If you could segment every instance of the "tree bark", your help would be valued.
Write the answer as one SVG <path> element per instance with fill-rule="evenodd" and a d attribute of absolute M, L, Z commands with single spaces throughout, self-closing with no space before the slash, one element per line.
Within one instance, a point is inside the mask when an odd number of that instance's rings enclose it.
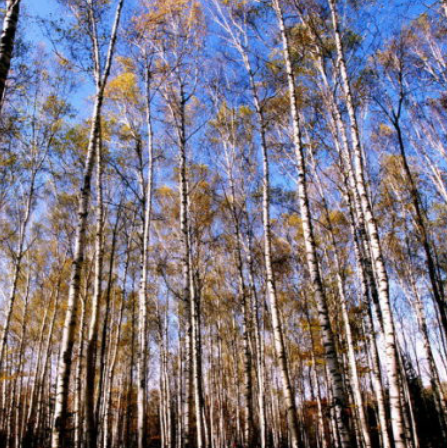
<path fill-rule="evenodd" d="M 6 0 L 6 11 L 3 23 L 3 29 L 0 38 L 0 113 L 4 102 L 6 81 L 9 73 L 14 46 L 17 25 L 19 17 L 20 5 L 20 0 Z"/>
<path fill-rule="evenodd" d="M 292 448 L 299 448 L 299 431 L 295 401 L 292 389 L 287 361 L 283 332 L 279 309 L 272 263 L 272 236 L 270 212 L 270 167 L 267 143 L 266 138 L 266 123 L 260 101 L 254 76 L 248 56 L 244 49 L 240 49 L 241 55 L 248 74 L 252 94 L 259 127 L 259 134 L 261 142 L 261 148 L 263 172 L 262 187 L 262 215 L 264 231 L 264 259 L 266 271 L 267 294 L 269 298 L 275 349 L 278 362 L 281 374 L 283 391 L 286 404 L 288 424 L 291 436 L 291 444 Z"/>
<path fill-rule="evenodd" d="M 323 343 L 333 388 L 334 402 L 336 413 L 336 419 L 342 448 L 351 446 L 347 421 L 347 402 L 342 380 L 341 372 L 336 352 L 334 335 L 331 328 L 328 308 L 319 269 L 315 240 L 307 190 L 306 169 L 298 105 L 298 101 L 292 64 L 290 54 L 290 47 L 285 27 L 282 9 L 279 0 L 273 0 L 273 5 L 277 15 L 281 34 L 284 58 L 285 58 L 289 98 L 293 127 L 293 139 L 295 154 L 298 164 L 298 194 L 302 219 L 307 263 L 317 305 L 319 318 L 322 329 Z"/>
<path fill-rule="evenodd" d="M 97 197 L 96 212 L 95 256 L 94 264 L 95 268 L 94 290 L 93 295 L 86 350 L 86 378 L 84 402 L 85 402 L 86 434 L 86 444 L 87 448 L 96 448 L 97 430 L 97 424 L 95 417 L 95 394 L 96 364 L 96 355 L 98 338 L 100 302 L 101 298 L 102 290 L 104 239 L 103 235 L 104 223 L 103 179 L 103 161 L 102 150 L 101 131 L 99 128 L 98 133 L 98 140 L 96 150 L 97 183 L 96 188 Z M 98 373 L 102 376 L 102 371 Z"/>
<path fill-rule="evenodd" d="M 367 194 L 363 157 L 358 126 L 344 54 L 340 32 L 338 14 L 335 0 L 329 0 L 338 58 L 337 65 L 342 82 L 351 128 L 351 136 L 353 144 L 354 173 L 369 240 L 368 240 L 373 262 L 374 272 L 377 279 L 379 303 L 384 325 L 384 335 L 386 351 L 386 358 L 390 396 L 391 418 L 395 448 L 407 448 L 407 444 L 403 422 L 403 412 L 400 401 L 400 391 L 398 357 L 394 325 L 389 293 L 389 282 L 384 262 L 377 226 Z"/>
<path fill-rule="evenodd" d="M 145 208 L 144 207 L 143 230 L 143 247 L 141 265 L 141 275 L 138 301 L 139 305 L 138 328 L 137 383 L 138 399 L 138 448 L 145 448 L 146 416 L 146 389 L 147 343 L 147 297 L 148 293 L 147 288 L 149 265 L 150 233 L 152 209 L 153 171 L 153 134 L 151 116 L 151 74 L 147 66 L 145 72 L 146 80 L 146 122 L 148 137 L 147 147 L 148 151 L 148 173 L 146 189 L 143 193 Z"/>
<path fill-rule="evenodd" d="M 87 222 L 91 192 L 91 183 L 100 131 L 101 112 L 104 96 L 104 91 L 110 72 L 121 13 L 124 0 L 119 0 L 112 29 L 104 71 L 100 74 L 99 63 L 99 55 L 96 55 L 97 67 L 95 75 L 97 88 L 87 151 L 82 179 L 77 216 L 77 222 L 75 240 L 75 247 L 69 288 L 68 301 L 63 329 L 60 354 L 57 371 L 56 394 L 51 444 L 52 448 L 64 448 L 68 442 L 66 430 L 68 407 L 69 383 L 71 370 L 73 346 L 79 300 L 80 287 L 86 240 Z"/>

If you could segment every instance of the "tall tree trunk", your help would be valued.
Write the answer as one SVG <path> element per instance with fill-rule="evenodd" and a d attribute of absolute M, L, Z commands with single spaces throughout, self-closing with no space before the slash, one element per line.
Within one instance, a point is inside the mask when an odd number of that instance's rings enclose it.
<path fill-rule="evenodd" d="M 195 409 L 195 416 L 197 443 L 197 448 L 203 448 L 205 442 L 203 426 L 203 398 L 201 364 L 200 329 L 200 309 L 199 300 L 194 283 L 193 274 L 189 210 L 190 206 L 187 153 L 186 122 L 186 110 L 187 100 L 182 83 L 179 87 L 179 94 L 178 115 L 179 125 L 177 130 L 180 153 L 180 224 L 182 249 L 183 295 L 188 307 L 189 325 L 187 332 L 189 353 L 187 353 L 187 362 L 189 366 L 185 369 L 185 373 L 189 378 L 192 372 L 192 384 L 188 385 L 187 390 L 192 390 Z M 191 410 L 188 397 L 185 418 L 189 418 Z M 190 425 L 185 423 L 185 431 L 190 429 Z M 185 442 L 189 439 L 189 435 L 185 434 Z M 189 441 L 184 445 L 189 448 Z M 193 371 L 188 372 L 188 368 Z"/>
<path fill-rule="evenodd" d="M 51 346 L 57 315 L 59 308 L 60 289 L 61 277 L 60 277 L 54 304 L 54 310 L 51 319 L 45 344 L 44 352 L 42 360 L 42 368 L 37 377 L 36 393 L 35 396 L 36 407 L 35 414 L 33 414 L 33 409 L 30 405 L 29 415 L 30 417 L 29 434 L 26 439 L 30 441 L 30 446 L 35 446 L 33 443 L 35 439 L 39 441 L 39 424 L 41 420 L 41 413 L 43 405 L 43 399 L 46 379 L 51 375 L 47 375 L 49 367 L 49 362 L 51 355 Z"/>
<path fill-rule="evenodd" d="M 370 294 L 376 296 L 377 292 L 375 286 L 370 257 L 365 253 L 367 249 L 363 215 L 350 161 L 349 152 L 349 144 L 344 125 L 341 118 L 341 113 L 333 92 L 329 85 L 324 68 L 323 62 L 320 56 L 317 63 L 317 67 L 321 74 L 323 82 L 322 92 L 327 101 L 332 134 L 337 152 L 340 158 L 342 179 L 344 190 L 343 195 L 348 208 L 349 225 L 354 245 L 354 251 L 360 282 L 361 296 L 367 307 L 369 327 L 368 339 L 371 350 L 371 356 L 373 385 L 377 401 L 379 422 L 381 436 L 383 448 L 390 448 L 391 446 L 388 430 L 385 402 L 382 378 L 375 333 L 371 312 Z"/>
<path fill-rule="evenodd" d="M 315 240 L 307 190 L 306 175 L 306 169 L 298 106 L 298 101 L 292 64 L 291 59 L 289 42 L 285 27 L 282 9 L 279 0 L 273 0 L 273 4 L 277 14 L 282 40 L 288 84 L 290 107 L 293 124 L 293 142 L 299 171 L 298 176 L 298 189 L 299 201 L 302 219 L 307 263 L 317 305 L 326 357 L 333 387 L 334 403 L 338 430 L 340 434 L 340 440 L 343 448 L 351 446 L 347 421 L 347 402 L 343 385 L 342 377 L 335 346 L 335 339 L 331 328 L 327 303 L 319 270 Z"/>
<path fill-rule="evenodd" d="M 250 328 L 250 305 L 249 294 L 244 276 L 244 267 L 242 251 L 243 251 L 243 246 L 240 217 L 241 216 L 236 207 L 236 194 L 233 175 L 231 167 L 227 167 L 230 193 L 232 200 L 229 201 L 231 216 L 235 230 L 236 242 L 235 254 L 237 270 L 239 295 L 242 306 L 242 332 L 244 361 L 243 365 L 244 375 L 244 445 L 252 446 L 253 428 L 252 399 L 253 394 L 252 387 L 252 357 L 249 340 L 250 336 L 249 332 Z"/>
<path fill-rule="evenodd" d="M 104 236 L 103 238 L 104 220 L 103 181 L 103 161 L 102 150 L 101 131 L 99 128 L 98 135 L 98 140 L 96 149 L 97 161 L 97 176 L 96 195 L 97 193 L 96 216 L 95 253 L 95 258 L 94 262 L 95 268 L 94 290 L 91 308 L 91 314 L 88 331 L 88 336 L 86 350 L 86 374 L 85 395 L 84 399 L 85 405 L 86 437 L 86 444 L 87 448 L 96 448 L 97 430 L 97 421 L 95 421 L 95 391 L 96 369 L 96 355 L 98 338 L 100 302 L 102 291 Z"/>
<path fill-rule="evenodd" d="M 147 66 L 146 71 L 146 123 L 148 135 L 148 160 L 149 160 L 146 190 L 143 194 L 145 207 L 144 209 L 143 230 L 143 247 L 141 265 L 141 275 L 138 300 L 139 305 L 138 326 L 137 376 L 137 385 L 138 421 L 137 425 L 138 431 L 138 448 L 145 448 L 146 392 L 147 342 L 147 290 L 149 263 L 150 234 L 152 207 L 153 173 L 153 134 L 151 116 L 151 74 Z"/>
<path fill-rule="evenodd" d="M 68 300 L 62 336 L 60 355 L 57 369 L 56 394 L 51 444 L 52 448 L 62 448 L 66 446 L 68 436 L 66 432 L 68 409 L 69 383 L 72 363 L 72 355 L 77 316 L 77 311 L 79 300 L 80 287 L 86 240 L 87 220 L 89 213 L 89 208 L 91 192 L 91 183 L 100 131 L 101 112 L 104 96 L 104 91 L 110 72 L 115 46 L 119 23 L 124 0 L 119 0 L 117 6 L 105 64 L 104 71 L 100 74 L 100 59 L 97 53 L 95 57 L 96 62 L 95 79 L 97 88 L 87 151 L 81 185 L 78 208 L 75 241 L 75 247 L 69 289 Z M 92 16 L 92 26 L 96 30 L 96 19 Z M 98 51 L 98 40 L 94 48 Z"/>
<path fill-rule="evenodd" d="M 261 448 L 266 448 L 267 444 L 267 432 L 266 413 L 264 385 L 265 385 L 265 361 L 262 340 L 259 300 L 255 284 L 252 251 L 252 242 L 251 229 L 248 229 L 247 236 L 247 256 L 249 287 L 251 294 L 251 303 L 255 342 L 256 364 L 256 371 L 258 387 L 259 425 Z"/>
<path fill-rule="evenodd" d="M 121 339 L 122 324 L 124 312 L 124 306 L 125 302 L 124 295 L 120 293 L 121 300 L 118 315 L 118 320 L 116 324 L 116 329 L 115 340 L 112 346 L 112 351 L 110 363 L 107 374 L 107 386 L 105 391 L 104 406 L 103 440 L 102 444 L 103 448 L 111 448 L 112 420 L 112 415 L 113 387 L 119 351 L 119 346 Z M 117 421 L 115 425 L 119 425 Z"/>
<path fill-rule="evenodd" d="M 84 353 L 85 338 L 87 299 L 87 294 L 88 286 L 86 286 L 86 293 L 84 298 L 80 297 L 81 307 L 81 317 L 79 327 L 79 334 L 78 338 L 79 344 L 76 370 L 74 384 L 75 382 L 75 388 L 74 411 L 75 416 L 74 439 L 74 448 L 82 448 L 84 441 L 84 418 L 83 405 L 84 401 L 83 392 L 83 380 L 82 376 Z"/>
<path fill-rule="evenodd" d="M 105 397 L 104 392 L 104 388 L 106 384 L 107 370 L 107 366 L 111 349 L 111 333 L 109 329 L 112 312 L 113 303 L 112 297 L 114 294 L 113 288 L 114 282 L 114 276 L 113 276 L 116 259 L 115 255 L 117 246 L 118 232 L 118 227 L 120 219 L 120 214 L 118 211 L 113 230 L 109 261 L 107 285 L 105 291 L 105 306 L 99 354 L 99 374 L 96 398 L 95 408 L 94 412 L 95 414 L 94 418 L 97 423 L 101 418 L 100 416 L 103 409 L 104 401 Z"/>
<path fill-rule="evenodd" d="M 13 402 L 13 406 L 12 410 L 15 417 L 13 427 L 14 433 L 12 447 L 15 448 L 19 448 L 21 439 L 22 429 L 21 427 L 22 423 L 21 415 L 26 413 L 25 402 L 22 396 L 23 387 L 24 367 L 25 345 L 25 340 L 27 333 L 27 328 L 26 324 L 30 294 L 30 283 L 31 279 L 29 271 L 27 277 L 25 291 L 23 315 L 20 327 L 19 343 L 17 364 L 18 368 L 17 377 L 14 385 Z"/>
<path fill-rule="evenodd" d="M 400 121 L 400 112 L 394 115 L 392 122 L 398 137 L 398 145 L 402 161 L 402 166 L 409 185 L 409 192 L 414 210 L 414 218 L 418 236 L 424 250 L 429 278 L 434 299 L 438 307 L 442 325 L 445 336 L 447 337 L 447 304 L 443 285 L 439 278 L 435 261 L 433 255 L 426 223 L 426 218 L 425 213 L 422 207 L 419 192 L 408 162 L 406 152 Z"/>
<path fill-rule="evenodd" d="M 348 306 L 345 291 L 345 287 L 342 275 L 342 266 L 339 254 L 338 244 L 335 238 L 335 231 L 332 224 L 329 208 L 319 176 L 316 169 L 314 155 L 310 147 L 313 168 L 317 186 L 321 197 L 321 202 L 325 213 L 330 240 L 330 244 L 334 249 L 334 256 L 338 294 L 338 299 L 340 307 L 342 324 L 346 341 L 348 360 L 348 366 L 349 376 L 355 408 L 355 418 L 357 419 L 361 443 L 366 448 L 371 448 L 372 444 L 367 422 L 361 389 L 354 348 L 354 339 L 349 318 Z"/>
<path fill-rule="evenodd" d="M 281 374 L 283 392 L 286 404 L 287 412 L 287 417 L 291 439 L 291 444 L 292 448 L 298 448 L 299 444 L 299 428 L 295 403 L 286 356 L 285 346 L 282 326 L 279 309 L 275 282 L 272 264 L 272 237 L 270 211 L 270 167 L 266 136 L 266 122 L 259 98 L 258 91 L 249 59 L 246 52 L 242 49 L 241 53 L 248 75 L 259 127 L 259 134 L 261 143 L 263 174 L 262 189 L 262 215 L 264 231 L 264 258 L 266 270 L 266 275 L 267 291 L 270 303 L 270 307 L 274 340 L 274 345 Z"/>
<path fill-rule="evenodd" d="M 39 374 L 42 367 L 42 353 L 44 346 L 44 342 L 45 330 L 50 312 L 50 309 L 52 305 L 53 294 L 51 294 L 49 298 L 48 303 L 42 321 L 39 333 L 39 340 L 37 348 L 36 364 L 33 376 L 32 375 L 30 395 L 28 406 L 27 415 L 25 419 L 25 427 L 27 432 L 29 432 L 32 420 L 34 418 L 35 400 L 38 383 Z M 59 290 L 60 286 L 60 279 L 57 287 Z"/>
<path fill-rule="evenodd" d="M 406 448 L 407 444 L 403 422 L 403 412 L 400 401 L 400 393 L 398 356 L 395 331 L 389 293 L 389 283 L 382 252 L 377 226 L 368 197 L 365 178 L 363 157 L 358 126 L 350 84 L 345 61 L 339 26 L 338 14 L 335 0 L 329 0 L 334 31 L 338 58 L 337 65 L 342 82 L 351 128 L 351 136 L 353 144 L 354 171 L 356 184 L 360 197 L 361 206 L 365 221 L 373 263 L 375 275 L 377 279 L 379 303 L 384 325 L 384 335 L 386 351 L 386 360 L 389 383 L 391 418 L 395 448 Z"/>
<path fill-rule="evenodd" d="M 20 0 L 6 0 L 6 11 L 3 23 L 3 29 L 0 38 L 0 112 L 2 107 L 5 93 L 5 87 L 11 63 L 13 52 L 17 25 L 19 17 L 20 4 Z"/>
<path fill-rule="evenodd" d="M 84 259 L 87 224 L 87 219 L 89 212 L 91 181 L 96 153 L 96 147 L 99 136 L 99 128 L 100 114 L 103 98 L 102 93 L 96 97 L 89 143 L 87 153 L 79 203 L 75 242 L 75 249 L 69 289 L 69 294 L 62 336 L 60 357 L 58 368 L 56 391 L 55 413 L 52 436 L 52 448 L 62 448 L 66 446 L 67 438 L 66 430 L 68 407 L 69 381 L 71 372 L 72 356 L 79 298 L 81 279 L 81 275 Z"/>

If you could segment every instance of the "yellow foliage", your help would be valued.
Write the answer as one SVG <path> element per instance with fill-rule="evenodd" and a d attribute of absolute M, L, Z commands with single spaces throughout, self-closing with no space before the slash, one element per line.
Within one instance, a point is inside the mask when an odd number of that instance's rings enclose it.
<path fill-rule="evenodd" d="M 391 136 L 393 134 L 393 130 L 387 125 L 383 123 L 382 122 L 379 126 L 379 135 L 387 137 Z"/>
<path fill-rule="evenodd" d="M 302 219 L 301 218 L 298 214 L 294 213 L 287 216 L 287 224 L 292 227 L 301 228 L 302 223 Z"/>
<path fill-rule="evenodd" d="M 166 185 L 161 185 L 163 186 L 159 187 L 157 191 L 160 196 L 171 196 L 173 193 L 173 189 L 170 187 Z"/>
<path fill-rule="evenodd" d="M 136 74 L 129 72 L 125 72 L 118 75 L 113 79 L 109 82 L 106 94 L 110 98 L 114 100 L 119 100 L 125 98 L 133 103 L 138 103 L 138 101 L 141 96 L 140 90 L 137 83 Z"/>
<path fill-rule="evenodd" d="M 159 0 L 155 1 L 147 2 L 147 13 L 139 16 L 135 21 L 136 27 L 143 33 L 155 34 L 159 31 L 161 27 L 174 23 L 185 32 L 189 34 L 193 28 L 197 28 L 197 24 L 203 24 L 204 20 L 199 2 L 191 0 Z"/>
<path fill-rule="evenodd" d="M 122 68 L 124 72 L 129 72 L 134 73 L 136 70 L 135 61 L 128 57 L 118 56 L 117 55 L 116 59 L 118 63 Z"/>

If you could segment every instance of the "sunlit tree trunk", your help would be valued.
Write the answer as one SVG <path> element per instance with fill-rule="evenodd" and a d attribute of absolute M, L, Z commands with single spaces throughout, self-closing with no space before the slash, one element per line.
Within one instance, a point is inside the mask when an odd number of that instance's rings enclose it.
<path fill-rule="evenodd" d="M 27 275 L 24 297 L 24 306 L 21 324 L 20 327 L 19 341 L 17 365 L 18 369 L 17 376 L 14 383 L 13 400 L 13 405 L 11 411 L 15 413 L 10 416 L 15 418 L 11 419 L 13 436 L 12 445 L 13 448 L 18 448 L 20 444 L 22 431 L 21 427 L 22 425 L 22 414 L 26 412 L 25 401 L 22 396 L 24 375 L 24 369 L 25 365 L 24 361 L 25 351 L 25 340 L 27 333 L 27 327 L 26 325 L 30 295 L 30 271 Z"/>
<path fill-rule="evenodd" d="M 348 208 L 349 225 L 353 241 L 355 258 L 358 271 L 361 296 L 367 307 L 368 319 L 368 338 L 371 355 L 373 385 L 377 400 L 378 414 L 382 444 L 384 448 L 391 448 L 388 431 L 387 416 L 383 385 L 375 332 L 371 312 L 370 295 L 377 295 L 369 257 L 365 253 L 366 244 L 365 239 L 364 221 L 349 155 L 349 144 L 345 128 L 341 118 L 341 113 L 333 92 L 328 83 L 321 58 L 318 58 L 317 67 L 321 75 L 323 84 L 321 88 L 328 105 L 330 125 L 335 147 L 340 158 L 341 166 L 341 173 L 344 191 L 343 195 Z"/>
<path fill-rule="evenodd" d="M 96 164 L 97 169 L 96 174 L 97 178 L 96 189 L 97 198 L 96 211 L 96 225 L 94 262 L 95 268 L 94 289 L 91 310 L 91 315 L 88 330 L 88 337 L 86 347 L 86 371 L 85 398 L 86 438 L 87 448 L 96 448 L 97 430 L 97 423 L 95 420 L 95 390 L 96 368 L 96 356 L 98 336 L 100 303 L 102 291 L 102 286 L 104 239 L 103 235 L 104 223 L 103 177 L 103 163 L 101 133 L 99 128 L 96 150 L 97 159 Z"/>
<path fill-rule="evenodd" d="M 237 208 L 238 199 L 236 196 L 234 177 L 231 166 L 226 166 L 229 185 L 229 205 L 234 228 L 236 241 L 235 254 L 238 279 L 238 286 L 243 319 L 242 321 L 243 358 L 244 386 L 244 444 L 251 446 L 252 442 L 253 430 L 252 398 L 253 394 L 252 387 L 252 356 L 250 348 L 249 333 L 251 319 L 250 316 L 250 302 L 249 293 L 244 274 L 243 249 L 241 222 L 242 215 L 241 210 Z M 235 137 L 231 135 L 231 140 Z M 225 147 L 228 144 L 224 143 Z"/>
<path fill-rule="evenodd" d="M 265 361 L 262 340 L 260 308 L 259 299 L 255 285 L 253 260 L 252 253 L 252 238 L 250 227 L 247 232 L 247 244 L 246 253 L 248 268 L 248 276 L 252 313 L 252 321 L 255 343 L 256 369 L 257 384 L 258 388 L 257 392 L 259 419 L 259 427 L 261 448 L 266 448 L 267 442 L 267 434 L 266 411 L 264 387 L 265 383 Z"/>
<path fill-rule="evenodd" d="M 270 212 L 270 165 L 266 137 L 266 124 L 255 81 L 254 76 L 247 53 L 242 52 L 242 56 L 248 74 L 256 112 L 258 121 L 261 144 L 263 173 L 262 190 L 263 197 L 262 202 L 262 212 L 264 231 L 264 258 L 266 269 L 266 278 L 267 288 L 270 305 L 275 350 L 280 369 L 283 386 L 283 391 L 286 404 L 288 421 L 291 438 L 291 444 L 292 448 L 298 448 L 299 444 L 299 431 L 295 401 L 292 389 L 286 355 L 282 325 L 280 318 L 280 314 L 272 264 L 272 236 Z"/>
<path fill-rule="evenodd" d="M 79 346 L 78 351 L 76 371 L 74 380 L 75 386 L 74 411 L 75 416 L 74 439 L 74 444 L 75 448 L 80 448 L 83 446 L 84 428 L 84 420 L 83 418 L 85 414 L 83 411 L 84 396 L 83 395 L 83 379 L 82 375 L 83 371 L 84 348 L 85 344 L 86 314 L 87 305 L 86 307 L 87 293 L 85 297 L 80 299 L 81 303 L 81 316 L 79 325 L 78 336 Z"/>
<path fill-rule="evenodd" d="M 326 216 L 327 226 L 329 233 L 331 246 L 334 248 L 334 258 L 336 273 L 337 285 L 342 324 L 346 341 L 348 360 L 348 365 L 349 375 L 355 407 L 355 417 L 357 421 L 361 441 L 365 448 L 371 448 L 371 439 L 367 423 L 367 419 L 364 406 L 354 347 L 354 338 L 352 333 L 346 296 L 344 282 L 342 276 L 342 265 L 340 259 L 338 245 L 335 236 L 328 205 L 325 197 L 323 188 L 315 166 L 315 159 L 311 151 L 312 164 L 314 171 L 314 176 L 321 198 L 322 205 Z"/>
<path fill-rule="evenodd" d="M 277 14 L 282 40 L 288 84 L 290 107 L 293 125 L 293 139 L 295 154 L 298 164 L 298 194 L 303 226 L 307 262 L 317 305 L 326 357 L 332 382 L 338 430 L 340 434 L 340 440 L 343 448 L 350 446 L 350 442 L 346 416 L 347 402 L 342 380 L 341 372 L 336 353 L 334 336 L 331 328 L 328 309 L 319 270 L 317 254 L 306 183 L 306 167 L 298 106 L 298 101 L 288 38 L 285 27 L 282 9 L 279 0 L 274 0 L 273 4 Z"/>
<path fill-rule="evenodd" d="M 14 267 L 9 295 L 6 304 L 6 316 L 4 325 L 1 333 L 0 346 L 0 372 L 4 362 L 5 351 L 14 307 L 18 292 L 18 287 L 20 278 L 23 259 L 26 248 L 26 238 L 28 225 L 30 221 L 32 212 L 33 204 L 35 197 L 36 179 L 38 170 L 34 169 L 31 176 L 30 186 L 25 201 L 25 205 L 22 218 L 19 224 L 19 232 L 16 252 L 14 255 L 13 265 Z"/>
<path fill-rule="evenodd" d="M 144 202 L 143 235 L 143 247 L 141 265 L 141 274 L 138 301 L 139 305 L 138 326 L 137 378 L 138 390 L 137 403 L 138 401 L 138 448 L 144 448 L 145 444 L 146 422 L 146 404 L 147 380 L 146 376 L 147 362 L 147 333 L 148 311 L 147 307 L 149 262 L 150 236 L 152 209 L 154 154 L 153 153 L 153 134 L 151 114 L 151 73 L 147 66 L 145 71 L 146 97 L 146 122 L 148 138 L 147 144 L 148 158 L 148 173 L 146 183 L 146 191 L 143 192 Z"/>
<path fill-rule="evenodd" d="M 328 0 L 331 12 L 338 58 L 337 64 L 344 90 L 345 99 L 348 111 L 351 128 L 351 135 L 353 146 L 354 171 L 356 184 L 360 197 L 361 206 L 365 221 L 373 263 L 375 275 L 377 279 L 380 308 L 383 318 L 387 368 L 389 384 L 391 419 L 393 431 L 393 437 L 396 448 L 403 448 L 407 446 L 403 422 L 403 412 L 400 401 L 400 393 L 398 357 L 393 317 L 390 301 L 388 276 L 385 267 L 377 226 L 367 194 L 362 151 L 357 120 L 354 105 L 349 78 L 347 71 L 340 32 L 338 14 L 335 0 Z"/>
<path fill-rule="evenodd" d="M 112 424 L 113 422 L 112 417 L 113 413 L 112 411 L 113 389 L 116 369 L 119 351 L 119 347 L 121 340 L 122 325 L 123 319 L 125 301 L 124 296 L 120 293 L 120 303 L 116 325 L 115 339 L 112 345 L 112 351 L 111 358 L 107 373 L 107 380 L 106 382 L 107 386 L 105 391 L 104 404 L 103 442 L 102 444 L 103 448 L 111 448 L 111 439 L 113 428 Z M 120 425 L 117 420 L 114 425 Z"/>
<path fill-rule="evenodd" d="M 4 17 L 2 33 L 0 37 L 0 112 L 2 107 L 5 93 L 5 87 L 11 63 L 13 52 L 17 25 L 19 17 L 20 5 L 20 0 L 6 0 L 6 12 Z"/>
<path fill-rule="evenodd" d="M 104 91 L 109 75 L 114 52 L 121 12 L 124 0 L 119 0 L 117 7 L 104 70 L 101 74 L 99 53 L 95 55 L 96 65 L 95 73 L 96 89 L 89 139 L 81 185 L 79 200 L 74 253 L 67 306 L 61 343 L 61 347 L 58 366 L 54 415 L 51 444 L 52 448 L 62 448 L 66 446 L 68 437 L 66 432 L 68 408 L 69 387 L 77 312 L 79 297 L 82 271 L 86 241 L 87 220 L 89 212 L 92 176 L 96 157 L 97 145 L 99 140 L 101 113 L 104 96 Z M 92 20 L 95 20 L 92 12 Z"/>

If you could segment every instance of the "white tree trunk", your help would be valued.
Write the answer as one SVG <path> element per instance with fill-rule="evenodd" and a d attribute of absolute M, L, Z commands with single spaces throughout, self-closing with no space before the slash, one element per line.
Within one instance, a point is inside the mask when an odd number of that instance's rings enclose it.
<path fill-rule="evenodd" d="M 5 88 L 10 66 L 14 47 L 16 30 L 19 17 L 20 4 L 20 0 L 6 0 L 6 11 L 3 22 L 3 29 L 0 38 L 0 112 L 2 107 L 5 93 Z"/>
<path fill-rule="evenodd" d="M 351 446 L 346 418 L 347 403 L 340 369 L 335 348 L 335 339 L 330 324 L 329 313 L 320 275 L 314 235 L 306 183 L 306 168 L 298 107 L 298 101 L 292 64 L 290 54 L 290 48 L 281 6 L 279 0 L 273 0 L 273 5 L 277 14 L 282 40 L 287 75 L 290 106 L 293 126 L 293 139 L 295 154 L 298 164 L 298 189 L 299 201 L 302 219 L 306 254 L 306 258 L 317 305 L 326 357 L 333 387 L 334 403 L 336 414 L 337 427 L 340 435 L 340 440 L 343 448 Z"/>
<path fill-rule="evenodd" d="M 362 151 L 358 127 L 351 90 L 340 33 L 338 16 L 335 0 L 329 0 L 335 37 L 336 48 L 338 57 L 337 65 L 342 82 L 351 128 L 351 135 L 353 147 L 354 172 L 356 184 L 360 197 L 361 206 L 364 216 L 373 263 L 378 285 L 378 293 L 381 311 L 383 319 L 387 369 L 388 374 L 391 416 L 394 443 L 396 448 L 406 448 L 407 446 L 403 421 L 403 412 L 400 401 L 400 394 L 398 356 L 393 318 L 389 295 L 389 285 L 388 278 L 384 263 L 377 226 L 367 194 Z"/>
<path fill-rule="evenodd" d="M 262 205 L 262 212 L 264 231 L 264 257 L 266 272 L 267 293 L 269 298 L 274 342 L 274 345 L 281 374 L 283 392 L 286 404 L 289 429 L 291 436 L 291 444 L 292 448 L 299 448 L 299 431 L 296 408 L 287 362 L 285 346 L 276 290 L 274 275 L 272 265 L 272 237 L 270 211 L 270 167 L 266 137 L 266 125 L 258 95 L 257 89 L 250 63 L 247 53 L 243 52 L 241 53 L 248 74 L 256 112 L 258 120 L 261 143 L 263 174 L 262 190 L 263 194 Z"/>

